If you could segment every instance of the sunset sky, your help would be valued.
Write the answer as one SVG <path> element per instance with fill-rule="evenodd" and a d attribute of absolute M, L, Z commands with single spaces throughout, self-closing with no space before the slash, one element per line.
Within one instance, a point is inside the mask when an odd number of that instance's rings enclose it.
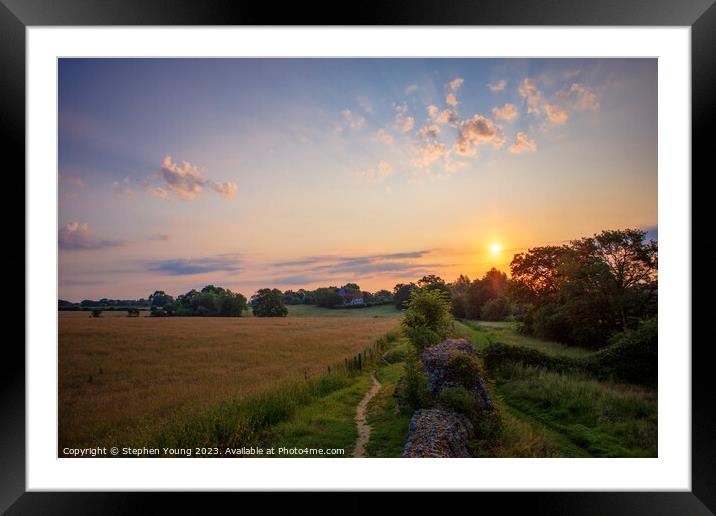
<path fill-rule="evenodd" d="M 513 254 L 534 246 L 559 243 L 607 229 L 633 227 L 657 231 L 657 61 L 651 59 L 59 59 L 59 297 L 68 300 L 146 297 L 156 289 L 175 295 L 212 283 L 249 295 L 261 287 L 308 288 L 354 282 L 371 292 L 433 273 L 451 281 L 462 272 L 475 279 L 493 266 L 506 270 Z"/>

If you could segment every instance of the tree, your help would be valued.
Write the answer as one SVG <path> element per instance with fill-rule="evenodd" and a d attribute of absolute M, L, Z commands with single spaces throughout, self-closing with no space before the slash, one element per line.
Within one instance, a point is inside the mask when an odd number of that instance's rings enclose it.
<path fill-rule="evenodd" d="M 241 293 L 233 293 L 228 289 L 225 294 L 220 297 L 219 308 L 219 315 L 226 317 L 239 317 L 242 315 L 243 311 L 247 309 L 247 300 Z"/>
<path fill-rule="evenodd" d="M 406 308 L 412 291 L 418 288 L 416 284 L 412 283 L 404 284 L 400 283 L 395 286 L 393 290 L 393 298 L 396 308 L 401 309 Z"/>
<path fill-rule="evenodd" d="M 256 301 L 253 307 L 253 315 L 259 317 L 287 317 L 288 311 L 284 303 L 284 295 L 279 289 L 271 289 L 265 288 L 258 291 L 256 295 Z"/>
<path fill-rule="evenodd" d="M 168 295 L 163 291 L 156 291 L 149 296 L 150 306 L 153 307 L 162 307 L 166 304 L 173 302 L 172 296 Z"/>
<path fill-rule="evenodd" d="M 570 242 L 573 249 L 581 256 L 585 256 L 583 267 L 583 279 L 593 285 L 603 297 L 610 298 L 617 313 L 622 331 L 628 328 L 628 316 L 631 308 L 649 301 L 657 290 L 658 244 L 655 240 L 645 241 L 646 232 L 636 229 L 626 229 L 624 230 L 607 230 L 588 238 Z"/>
<path fill-rule="evenodd" d="M 515 300 L 535 306 L 550 303 L 558 292 L 562 278 L 560 269 L 571 250 L 566 246 L 543 246 L 529 249 L 527 253 L 516 254 L 510 264 L 511 278 L 511 295 Z"/>
<path fill-rule="evenodd" d="M 446 298 L 446 299 L 450 299 L 451 291 L 450 293 L 450 288 L 441 277 L 430 274 L 422 277 L 417 283 L 418 287 L 423 288 L 440 291 Z"/>
<path fill-rule="evenodd" d="M 314 302 L 319 306 L 330 308 L 342 305 L 344 302 L 343 297 L 340 295 L 337 287 L 323 287 L 315 290 L 313 297 Z"/>

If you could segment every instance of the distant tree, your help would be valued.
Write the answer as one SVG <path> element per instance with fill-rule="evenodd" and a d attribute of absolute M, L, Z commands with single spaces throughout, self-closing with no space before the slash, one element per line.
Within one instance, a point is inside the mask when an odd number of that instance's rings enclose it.
<path fill-rule="evenodd" d="M 134 308 L 128 308 L 127 312 L 127 316 L 130 317 L 139 317 L 140 314 L 138 309 Z"/>
<path fill-rule="evenodd" d="M 323 287 L 315 290 L 313 297 L 316 305 L 329 308 L 342 305 L 344 301 L 343 297 L 340 295 L 337 287 Z"/>
<path fill-rule="evenodd" d="M 401 283 L 396 285 L 393 290 L 393 300 L 396 308 L 401 309 L 405 309 L 410 299 L 410 293 L 419 288 L 415 283 L 411 283 L 405 284 Z"/>
<path fill-rule="evenodd" d="M 226 290 L 223 296 L 220 297 L 219 306 L 219 315 L 226 317 L 239 317 L 242 315 L 243 311 L 247 309 L 247 301 L 245 297 L 239 293 L 233 293 L 229 290 Z"/>
<path fill-rule="evenodd" d="M 149 296 L 150 306 L 155 307 L 162 307 L 166 304 L 174 302 L 172 296 L 168 295 L 163 291 L 156 291 Z"/>
<path fill-rule="evenodd" d="M 417 283 L 418 287 L 427 289 L 436 290 L 440 292 L 449 300 L 451 295 L 450 288 L 442 278 L 438 276 L 430 274 L 422 277 Z"/>
<path fill-rule="evenodd" d="M 95 318 L 100 317 L 103 311 L 102 309 L 92 309 L 91 314 L 92 314 L 91 316 Z"/>
<path fill-rule="evenodd" d="M 289 313 L 284 303 L 284 294 L 278 289 L 267 289 L 260 289 L 257 293 L 256 302 L 253 306 L 253 315 L 259 317 L 285 317 Z"/>
<path fill-rule="evenodd" d="M 359 292 L 360 290 L 360 286 L 355 283 L 347 283 L 340 288 L 342 288 L 347 292 Z"/>

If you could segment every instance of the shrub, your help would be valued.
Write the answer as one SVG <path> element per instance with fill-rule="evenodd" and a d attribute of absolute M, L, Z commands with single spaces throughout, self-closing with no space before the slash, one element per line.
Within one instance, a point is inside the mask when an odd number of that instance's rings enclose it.
<path fill-rule="evenodd" d="M 479 381 L 483 375 L 482 368 L 477 357 L 470 354 L 461 352 L 455 354 L 449 358 L 446 366 L 447 374 L 446 376 L 448 380 L 452 381 L 465 388 L 472 389 L 479 385 Z"/>
<path fill-rule="evenodd" d="M 405 360 L 406 354 L 406 349 L 399 347 L 390 350 L 385 353 L 382 358 L 384 361 L 390 364 L 401 362 Z"/>
<path fill-rule="evenodd" d="M 657 385 L 658 361 L 657 355 L 658 347 L 658 327 L 656 319 L 649 319 L 641 322 L 637 329 L 618 333 L 611 338 L 609 346 L 595 353 L 591 365 L 597 375 L 601 377 L 611 377 L 617 380 L 653 386 Z"/>
<path fill-rule="evenodd" d="M 425 288 L 413 290 L 410 294 L 410 299 L 407 310 L 402 323 L 406 330 L 413 328 L 425 327 L 435 333 L 439 339 L 444 339 L 449 335 L 452 329 L 452 316 L 450 310 L 450 304 L 439 290 Z"/>
<path fill-rule="evenodd" d="M 436 344 L 441 340 L 438 334 L 427 326 L 418 326 L 416 327 L 407 327 L 405 330 L 406 335 L 417 351 L 420 353 L 426 348 Z"/>
<path fill-rule="evenodd" d="M 475 393 L 463 387 L 445 387 L 440 394 L 440 401 L 447 407 L 458 412 L 467 415 L 472 421 L 477 415 L 480 408 L 479 402 Z"/>
<path fill-rule="evenodd" d="M 505 319 L 510 314 L 510 306 L 509 301 L 505 296 L 501 296 L 489 300 L 482 306 L 481 315 L 483 320 L 492 321 L 500 321 Z"/>
<path fill-rule="evenodd" d="M 406 352 L 405 361 L 405 371 L 402 395 L 407 406 L 408 406 L 412 412 L 423 407 L 428 403 L 429 396 L 427 384 L 427 379 L 423 371 L 417 354 L 414 350 L 410 349 Z"/>
<path fill-rule="evenodd" d="M 500 343 L 490 343 L 483 351 L 483 361 L 488 371 L 493 374 L 501 367 L 507 363 L 521 363 L 525 365 L 543 368 L 552 371 L 560 372 L 577 371 L 583 372 L 589 369 L 589 365 L 585 360 L 568 357 L 548 355 L 538 350 L 520 346 L 513 346 Z"/>

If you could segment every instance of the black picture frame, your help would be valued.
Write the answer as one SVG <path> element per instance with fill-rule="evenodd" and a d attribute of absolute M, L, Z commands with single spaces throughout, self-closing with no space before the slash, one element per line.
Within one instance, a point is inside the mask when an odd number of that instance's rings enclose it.
<path fill-rule="evenodd" d="M 716 0 L 603 0 L 599 2 L 583 0 L 510 0 L 430 2 L 426 0 L 367 2 L 351 5 L 339 3 L 239 3 L 235 1 L 147 0 L 0 0 L 0 121 L 4 158 L 10 158 L 17 171 L 25 169 L 25 30 L 27 26 L 144 25 L 374 25 L 633 26 L 691 26 L 692 62 L 692 180 L 712 170 L 707 124 L 713 118 L 716 77 Z M 517 506 L 530 506 L 530 512 L 557 514 L 712 514 L 716 509 L 716 462 L 714 408 L 710 378 L 709 339 L 692 345 L 692 492 L 514 493 L 480 493 L 477 508 L 497 504 L 502 512 Z M 111 493 L 25 493 L 25 352 L 18 338 L 5 341 L 0 376 L 0 510 L 12 514 L 51 514 L 67 512 L 74 514 L 128 514 L 146 511 L 148 502 L 166 504 L 167 494 Z M 196 495 L 181 494 L 179 500 L 185 510 L 191 508 Z M 13 256 L 15 271 L 21 267 L 19 256 Z M 416 495 L 412 503 L 425 503 Z M 17 187 L 24 191 L 24 181 Z"/>

